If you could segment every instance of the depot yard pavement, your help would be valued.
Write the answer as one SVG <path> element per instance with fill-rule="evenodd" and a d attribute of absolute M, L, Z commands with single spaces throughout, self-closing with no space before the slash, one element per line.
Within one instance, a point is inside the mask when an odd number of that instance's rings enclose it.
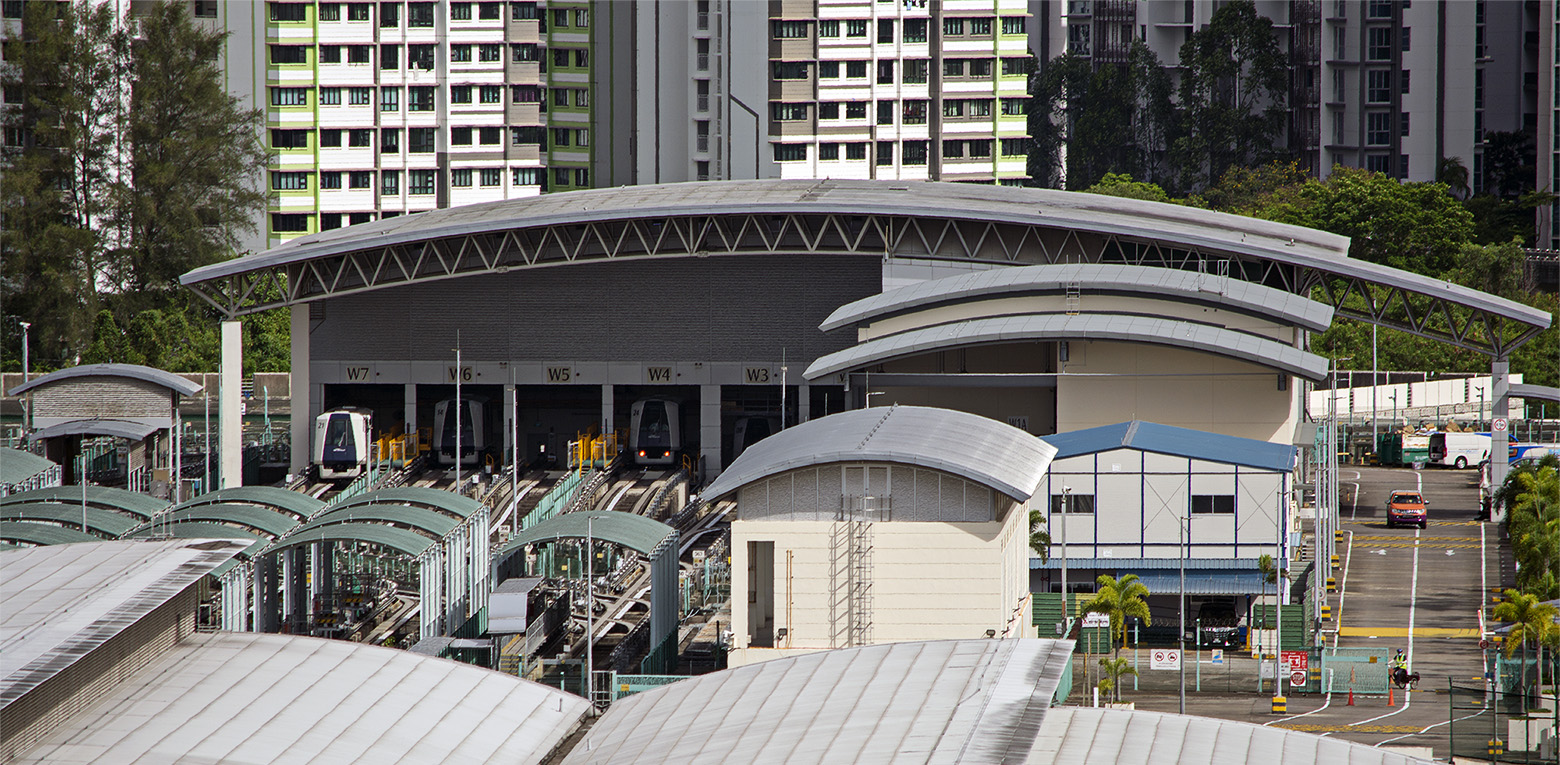
<path fill-rule="evenodd" d="M 1336 634 L 1327 626 L 1328 646 L 1381 648 L 1387 657 L 1400 647 L 1409 653 L 1410 669 L 1421 674 L 1420 688 L 1407 696 L 1398 690 L 1390 708 L 1385 697 L 1356 694 L 1354 706 L 1347 706 L 1347 678 L 1337 677 L 1330 699 L 1321 695 L 1288 695 L 1287 715 L 1272 715 L 1270 693 L 1255 694 L 1255 661 L 1236 658 L 1232 667 L 1210 673 L 1208 652 L 1203 653 L 1203 693 L 1193 692 L 1194 666 L 1187 666 L 1187 713 L 1271 725 L 1319 733 L 1373 745 L 1432 747 L 1437 758 L 1449 757 L 1447 681 L 1463 686 L 1482 687 L 1477 611 L 1490 587 L 1497 584 L 1497 526 L 1473 521 L 1478 502 L 1477 470 L 1424 469 L 1418 470 L 1348 466 L 1341 468 L 1343 491 L 1341 515 L 1345 538 L 1338 551 L 1345 565 L 1335 573 L 1344 591 L 1330 600 L 1340 617 Z M 1144 709 L 1175 712 L 1179 706 L 1177 672 L 1150 670 L 1145 656 L 1140 667 L 1143 692 L 1126 691 L 1122 698 Z M 1420 489 L 1430 504 L 1428 529 L 1386 528 L 1385 501 L 1392 490 Z M 1228 691 L 1219 676 L 1227 673 L 1233 678 Z"/>

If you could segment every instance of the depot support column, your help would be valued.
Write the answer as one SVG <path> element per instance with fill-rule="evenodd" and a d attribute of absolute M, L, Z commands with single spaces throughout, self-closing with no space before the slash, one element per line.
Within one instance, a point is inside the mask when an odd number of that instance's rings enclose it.
<path fill-rule="evenodd" d="M 311 429 L 314 413 L 311 407 L 309 363 L 310 354 L 309 333 L 309 307 L 305 303 L 290 307 L 290 426 L 291 452 L 288 471 L 295 476 L 300 474 L 310 462 Z"/>
<path fill-rule="evenodd" d="M 1490 481 L 1491 491 L 1498 489 L 1504 482 L 1508 472 L 1509 447 L 1507 443 L 1510 433 L 1509 416 L 1509 361 L 1504 358 L 1496 358 L 1491 365 L 1491 395 L 1492 399 L 1490 419 L 1492 431 L 1490 461 Z M 1493 423 L 1496 418 L 1500 418 L 1508 423 L 1505 430 L 1500 432 L 1493 432 Z M 1501 520 L 1499 516 L 1491 520 Z"/>
<path fill-rule="evenodd" d="M 220 456 L 219 471 L 221 488 L 242 486 L 242 422 L 241 418 L 242 326 L 239 320 L 229 320 L 221 322 L 220 333 L 220 366 L 219 421 L 220 437 L 219 442 Z"/>
<path fill-rule="evenodd" d="M 721 416 L 721 385 L 701 385 L 700 390 L 700 453 L 702 457 L 704 474 L 703 479 L 707 482 L 720 474 L 722 467 Z"/>

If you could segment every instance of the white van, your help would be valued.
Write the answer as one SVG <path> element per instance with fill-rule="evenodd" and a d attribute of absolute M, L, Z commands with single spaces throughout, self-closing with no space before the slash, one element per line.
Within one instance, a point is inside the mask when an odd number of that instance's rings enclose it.
<path fill-rule="evenodd" d="M 1454 467 L 1460 469 L 1475 466 L 1489 458 L 1492 440 L 1490 435 L 1474 433 L 1457 433 L 1435 433 L 1430 436 L 1428 464 Z"/>

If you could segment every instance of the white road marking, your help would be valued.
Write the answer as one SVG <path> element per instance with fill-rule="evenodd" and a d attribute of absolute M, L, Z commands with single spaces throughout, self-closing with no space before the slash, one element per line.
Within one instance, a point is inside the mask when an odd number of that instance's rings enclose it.
<path fill-rule="evenodd" d="M 1416 610 L 1417 586 L 1417 579 L 1419 563 L 1419 548 L 1416 543 L 1414 550 L 1414 560 L 1411 577 L 1410 610 L 1408 628 L 1408 642 L 1406 654 L 1411 663 L 1413 655 L 1413 639 Z M 1402 706 L 1389 713 L 1350 725 L 1356 726 L 1364 725 L 1399 714 L 1408 709 L 1412 698 L 1411 693 L 1405 688 L 1404 701 Z M 1414 533 L 1417 541 L 1420 536 L 1420 532 L 1417 528 Z"/>
<path fill-rule="evenodd" d="M 1324 711 L 1330 706 L 1331 699 L 1333 674 L 1335 670 L 1330 668 L 1328 679 L 1326 697 L 1323 705 L 1312 711 L 1268 722 L 1263 724 L 1264 727 L 1295 720 Z"/>

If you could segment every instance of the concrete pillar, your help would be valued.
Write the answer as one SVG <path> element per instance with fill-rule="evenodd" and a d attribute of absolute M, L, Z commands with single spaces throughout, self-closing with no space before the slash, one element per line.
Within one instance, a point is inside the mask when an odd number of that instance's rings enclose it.
<path fill-rule="evenodd" d="M 1507 442 L 1510 433 L 1509 414 L 1509 359 L 1497 358 L 1491 362 L 1491 423 L 1490 483 L 1492 491 L 1499 488 L 1505 481 L 1509 468 L 1509 448 Z M 1498 417 L 1507 420 L 1507 426 L 1505 431 L 1497 433 L 1493 431 L 1493 420 Z M 1491 520 L 1500 520 L 1504 515 L 1503 511 L 1500 516 L 1496 516 Z"/>
<path fill-rule="evenodd" d="M 518 459 L 514 441 L 516 410 L 515 392 L 516 386 L 512 383 L 505 385 L 503 390 L 504 406 L 504 416 L 503 421 L 505 452 L 509 454 L 508 461 Z M 501 462 L 507 462 L 507 460 L 501 460 Z"/>
<path fill-rule="evenodd" d="M 416 432 L 418 426 L 417 413 L 417 385 L 413 383 L 404 384 L 404 401 L 405 427 L 408 434 Z"/>
<path fill-rule="evenodd" d="M 220 461 L 219 465 L 220 483 L 221 488 L 237 487 L 242 485 L 242 431 L 241 408 L 242 389 L 241 385 L 242 367 L 242 324 L 236 320 L 224 320 L 220 326 L 220 394 L 219 403 Z"/>
<path fill-rule="evenodd" d="M 797 416 L 795 422 L 788 422 L 785 426 L 790 427 L 796 424 L 804 423 L 810 421 L 810 385 L 805 382 L 797 386 L 796 397 L 797 395 Z"/>
<path fill-rule="evenodd" d="M 614 385 L 605 383 L 602 387 L 601 412 L 601 433 L 604 434 L 613 430 L 614 414 Z M 628 434 L 623 434 L 625 439 Z"/>
<path fill-rule="evenodd" d="M 722 466 L 721 433 L 721 385 L 700 385 L 700 446 L 704 472 L 703 479 L 707 482 L 720 474 Z"/>
<path fill-rule="evenodd" d="M 289 387 L 291 407 L 290 423 L 291 451 L 288 471 L 294 475 L 301 474 L 312 459 L 312 427 L 314 418 L 318 413 L 311 408 L 309 320 L 309 306 L 305 304 L 295 304 L 290 309 L 290 383 Z"/>

